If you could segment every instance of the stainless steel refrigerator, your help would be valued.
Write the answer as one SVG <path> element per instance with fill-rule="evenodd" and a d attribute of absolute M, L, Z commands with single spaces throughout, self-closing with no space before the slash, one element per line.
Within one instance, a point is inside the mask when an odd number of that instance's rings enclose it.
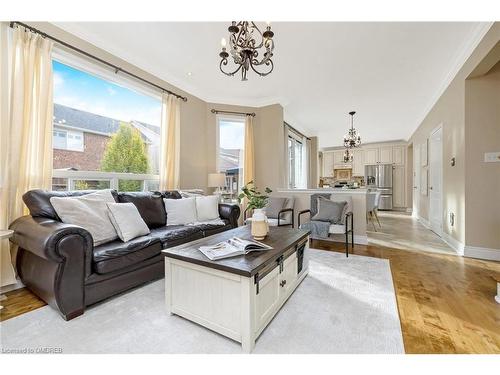
<path fill-rule="evenodd" d="M 376 190 L 381 192 L 378 210 L 392 210 L 393 206 L 393 168 L 392 164 L 378 164 L 376 165 L 365 165 L 365 181 L 368 189 Z"/>

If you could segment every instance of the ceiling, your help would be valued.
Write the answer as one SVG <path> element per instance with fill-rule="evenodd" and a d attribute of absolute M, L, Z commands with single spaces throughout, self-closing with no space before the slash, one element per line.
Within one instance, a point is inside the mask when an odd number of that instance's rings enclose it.
<path fill-rule="evenodd" d="M 489 24 L 481 23 L 420 22 L 416 23 L 337 23 L 276 22 L 271 24 L 275 35 L 274 72 L 266 77 L 260 77 L 251 72 L 248 81 L 242 82 L 238 76 L 228 77 L 219 72 L 220 39 L 227 36 L 228 23 L 212 22 L 158 22 L 154 23 L 136 22 L 83 22 L 79 23 L 56 23 L 56 25 L 208 102 L 256 106 L 281 103 L 284 108 L 286 121 L 310 136 L 319 136 L 320 147 L 340 146 L 349 124 L 348 111 L 356 110 L 355 126 L 360 132 L 364 143 L 393 140 L 408 139 L 488 29 Z"/>

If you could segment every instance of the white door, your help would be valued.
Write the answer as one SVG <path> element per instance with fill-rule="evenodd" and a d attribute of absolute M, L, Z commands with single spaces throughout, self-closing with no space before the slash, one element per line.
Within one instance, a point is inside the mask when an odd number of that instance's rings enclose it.
<path fill-rule="evenodd" d="M 412 193 L 413 201 L 413 208 L 412 213 L 414 217 L 418 217 L 419 215 L 420 188 L 420 173 L 421 169 L 420 160 L 420 145 L 414 143 L 413 146 L 413 195 Z"/>
<path fill-rule="evenodd" d="M 431 228 L 436 234 L 441 235 L 442 233 L 443 220 L 442 187 L 442 176 L 443 170 L 442 159 L 443 161 L 442 152 L 442 128 L 440 127 L 432 133 L 429 142 L 429 215 Z"/>

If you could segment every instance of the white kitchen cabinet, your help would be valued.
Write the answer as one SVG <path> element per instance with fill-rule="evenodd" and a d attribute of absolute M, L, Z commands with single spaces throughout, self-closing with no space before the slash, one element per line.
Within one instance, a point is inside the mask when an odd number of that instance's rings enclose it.
<path fill-rule="evenodd" d="M 364 164 L 367 165 L 377 164 L 379 161 L 379 149 L 377 148 L 368 148 L 364 149 Z"/>
<path fill-rule="evenodd" d="M 323 152 L 323 170 L 322 177 L 333 177 L 334 169 L 334 153 L 332 152 Z"/>
<path fill-rule="evenodd" d="M 403 146 L 394 146 L 392 149 L 392 162 L 396 165 L 404 165 L 405 157 L 405 147 Z"/>
<path fill-rule="evenodd" d="M 259 282 L 259 293 L 255 301 L 255 326 L 257 330 L 264 326 L 274 315 L 278 307 L 280 300 L 280 275 L 278 267 L 277 267 Z"/>
<path fill-rule="evenodd" d="M 289 297 L 291 293 L 294 289 L 297 278 L 297 258 L 296 253 L 292 253 L 283 263 L 283 271 L 280 275 L 279 290 L 280 297 L 280 301 L 283 302 Z"/>
<path fill-rule="evenodd" d="M 352 172 L 353 176 L 364 176 L 364 152 L 362 149 L 358 149 L 353 151 L 353 155 Z"/>
<path fill-rule="evenodd" d="M 397 165 L 393 167 L 393 206 L 401 208 L 406 206 L 405 194 L 406 190 L 405 167 Z"/>
<path fill-rule="evenodd" d="M 382 163 L 393 163 L 393 147 L 391 146 L 383 146 L 385 147 L 380 147 L 379 152 L 379 162 Z"/>
<path fill-rule="evenodd" d="M 344 154 L 344 152 L 343 150 L 333 151 L 334 159 L 334 165 L 339 165 L 344 164 L 343 158 Z"/>

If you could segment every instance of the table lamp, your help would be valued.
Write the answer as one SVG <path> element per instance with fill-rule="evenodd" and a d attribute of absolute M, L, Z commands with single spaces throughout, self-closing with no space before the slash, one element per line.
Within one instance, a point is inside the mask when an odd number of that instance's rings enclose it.
<path fill-rule="evenodd" d="M 224 187 L 226 183 L 226 175 L 223 173 L 212 173 L 208 174 L 208 187 L 212 187 L 216 188 L 214 194 L 221 194 L 222 192 L 221 186 L 222 187 Z"/>

